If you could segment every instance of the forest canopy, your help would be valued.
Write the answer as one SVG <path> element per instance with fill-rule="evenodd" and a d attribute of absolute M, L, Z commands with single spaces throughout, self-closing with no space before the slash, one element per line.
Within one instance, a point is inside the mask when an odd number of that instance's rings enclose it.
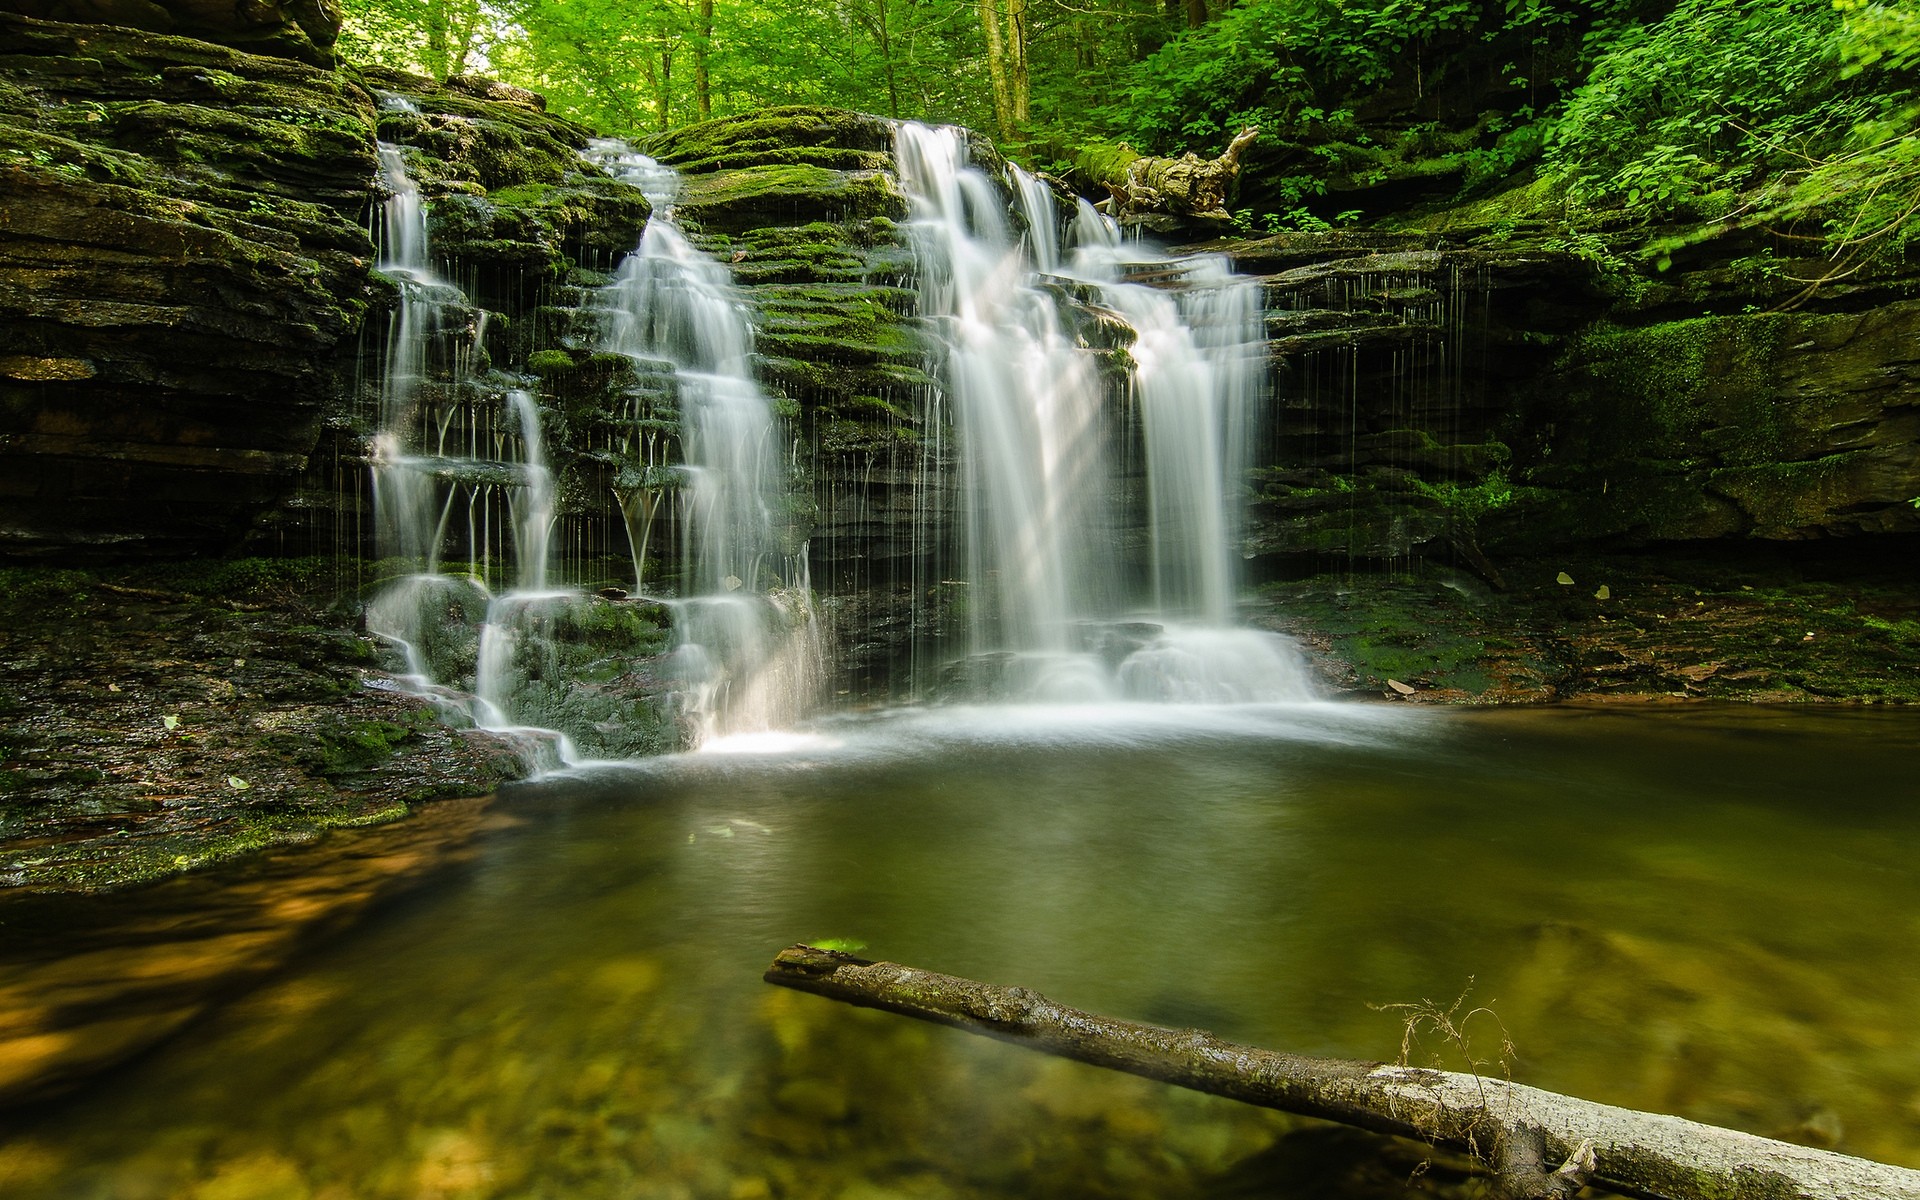
<path fill-rule="evenodd" d="M 1749 207 L 1840 206 L 1838 238 L 1906 236 L 1920 189 L 1920 19 L 1906 3 L 1856 0 L 780 0 L 346 0 L 342 49 L 349 59 L 441 76 L 480 72 L 545 93 L 554 109 L 609 133 L 643 134 L 778 103 L 817 103 L 990 130 L 1017 157 L 1059 167 L 1085 146 L 1122 141 L 1145 153 L 1216 152 L 1245 124 L 1263 127 L 1254 199 L 1269 226 L 1321 223 L 1348 204 L 1355 214 L 1414 191 L 1467 194 L 1522 178 L 1544 182 L 1562 204 L 1652 219 L 1719 220 Z"/>

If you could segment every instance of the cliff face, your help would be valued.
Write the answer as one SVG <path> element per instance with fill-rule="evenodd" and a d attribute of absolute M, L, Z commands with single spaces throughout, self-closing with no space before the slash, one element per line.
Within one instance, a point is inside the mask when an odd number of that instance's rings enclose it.
<path fill-rule="evenodd" d="M 0 254 L 0 552 L 16 555 L 152 555 L 216 550 L 231 546 L 257 516 L 284 496 L 307 460 L 325 404 L 344 390 L 352 345 L 366 311 L 372 248 L 366 230 L 374 109 L 368 93 L 344 76 L 297 62 L 121 28 L 63 25 L 0 14 Z"/>
<path fill-rule="evenodd" d="M 247 0 L 242 4 L 225 0 L 0 0 L 0 11 L 50 21 L 115 27 L 147 33 L 176 35 L 324 67 L 333 66 L 332 49 L 341 29 L 338 8 L 328 0 Z"/>
<path fill-rule="evenodd" d="M 0 554 L 113 558 L 230 549 L 372 557 L 368 458 L 395 290 L 377 272 L 375 139 L 394 143 L 428 203 L 434 270 L 465 294 L 436 336 L 423 393 L 453 443 L 482 447 L 513 425 L 500 400 L 510 388 L 535 394 L 557 479 L 560 544 L 588 577 L 625 584 L 634 508 L 649 505 L 656 555 L 675 535 L 675 506 L 647 493 L 661 447 L 639 451 L 635 415 L 674 460 L 675 400 L 642 364 L 606 352 L 600 294 L 647 223 L 646 200 L 579 158 L 590 132 L 544 112 L 538 96 L 492 83 L 320 69 L 331 34 L 286 7 L 252 25 L 213 30 L 182 5 L 162 5 L 179 28 L 274 50 L 273 58 L 176 36 L 3 16 L 0 72 Z M 1897 262 L 1797 295 L 1818 264 L 1793 247 L 1729 238 L 1693 245 L 1658 275 L 1584 240 L 1527 233 L 1480 211 L 1391 234 L 1307 234 L 1214 243 L 1265 284 L 1272 369 L 1245 549 L 1257 580 L 1443 562 L 1500 585 L 1514 562 L 1537 556 L 1845 541 L 1920 531 L 1920 307 L 1913 270 Z M 907 645 L 939 630 L 939 606 L 908 593 L 930 552 L 924 513 L 955 510 L 951 439 L 923 426 L 927 364 L 888 121 L 832 110 L 791 107 L 674 131 L 640 147 L 683 173 L 675 216 L 699 248 L 727 263 L 753 311 L 760 382 L 788 418 L 786 541 L 806 543 L 856 687 L 883 692 Z M 503 513 L 509 470 L 482 465 L 465 485 Z"/>

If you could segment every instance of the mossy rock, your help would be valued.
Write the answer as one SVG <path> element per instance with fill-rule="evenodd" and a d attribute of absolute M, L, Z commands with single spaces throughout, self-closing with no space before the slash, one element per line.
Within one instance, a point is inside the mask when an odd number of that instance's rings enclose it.
<path fill-rule="evenodd" d="M 429 196 L 455 190 L 466 183 L 487 191 L 531 183 L 555 184 L 582 168 L 579 152 L 588 144 L 589 129 L 528 104 L 504 103 L 475 96 L 472 88 L 440 85 L 421 77 L 380 69 L 361 69 L 357 74 L 367 87 L 407 98 L 418 111 L 387 108 L 378 112 L 380 138 L 414 148 L 421 154 L 408 162 L 422 188 Z"/>
<path fill-rule="evenodd" d="M 710 172 L 688 177 L 675 205 L 678 215 L 708 231 L 738 232 L 775 223 L 795 223 L 799 220 L 859 221 L 875 217 L 904 218 L 907 212 L 907 199 L 889 175 L 879 170 L 841 171 L 809 165 L 779 165 Z"/>
<path fill-rule="evenodd" d="M 186 39 L 104 26 L 70 26 L 0 14 L 0 205 L 9 215 L 0 239 L 0 355 L 1 469 L 15 482 L 0 512 L 19 549 L 100 555 L 227 548 L 293 483 L 351 369 L 352 339 L 372 300 L 365 215 L 373 166 L 373 102 L 362 90 L 329 71 Z M 39 413 L 32 429 L 18 423 L 28 410 Z"/>
<path fill-rule="evenodd" d="M 1551 431 L 1551 440 L 1520 438 L 1516 479 L 1536 490 L 1528 529 L 1509 531 L 1526 544 L 1537 544 L 1546 531 L 1651 540 L 1727 537 L 1795 538 L 1920 529 L 1920 514 L 1909 502 L 1920 490 L 1908 415 L 1920 398 L 1920 381 L 1886 365 L 1904 360 L 1920 330 L 1920 302 L 1901 301 L 1860 313 L 1759 313 L 1707 316 L 1633 327 L 1601 326 L 1575 342 L 1530 405 L 1524 424 Z"/>
<path fill-rule="evenodd" d="M 839 170 L 879 170 L 892 152 L 894 125 L 883 118 L 842 109 L 812 106 L 779 106 L 744 115 L 708 121 L 657 135 L 642 142 L 643 151 L 687 175 L 749 167 L 806 165 Z"/>

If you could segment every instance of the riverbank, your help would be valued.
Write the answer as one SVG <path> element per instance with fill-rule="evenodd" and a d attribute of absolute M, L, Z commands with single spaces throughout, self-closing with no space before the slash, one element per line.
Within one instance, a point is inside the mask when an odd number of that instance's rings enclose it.
<path fill-rule="evenodd" d="M 1261 586 L 1258 625 L 1297 637 L 1308 651 L 1323 689 L 1334 694 L 1445 704 L 1632 703 L 1715 701 L 1767 704 L 1908 704 L 1920 699 L 1920 554 L 1845 543 L 1798 543 L 1615 554 L 1579 552 L 1501 562 L 1496 585 L 1482 574 L 1429 561 L 1367 572 L 1308 571 Z"/>
<path fill-rule="evenodd" d="M 273 846 L 313 840 L 329 829 L 393 822 L 431 801 L 484 795 L 525 771 L 511 747 L 490 736 L 443 726 L 428 702 L 394 688 L 353 608 L 312 599 L 333 592 L 332 567 L 317 560 L 251 559 L 80 571 L 36 568 L 0 570 L 0 889 L 91 891 L 143 883 Z"/>

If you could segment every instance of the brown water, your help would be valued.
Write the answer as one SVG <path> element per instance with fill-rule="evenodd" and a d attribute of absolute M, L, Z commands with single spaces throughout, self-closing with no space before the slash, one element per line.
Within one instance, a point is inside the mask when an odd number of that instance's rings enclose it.
<path fill-rule="evenodd" d="M 483 835 L 476 855 L 151 1054 L 62 1104 L 16 1120 L 0 1145 L 0 1193 L 12 1198 L 790 1197 L 1213 1196 L 1290 1193 L 1244 1190 L 1249 1160 L 1292 1125 L 1284 1118 L 763 985 L 759 975 L 779 947 L 801 939 L 856 939 L 868 955 L 1036 989 L 1069 1004 L 1309 1053 L 1392 1058 L 1401 1044 L 1398 1017 L 1369 1005 L 1424 999 L 1490 1005 L 1513 1044 L 1512 1076 L 1547 1088 L 1769 1133 L 1839 1134 L 1843 1150 L 1920 1166 L 1920 914 L 1919 715 L 1716 709 L 1431 713 L 1381 706 L 1244 708 L 948 711 L 847 720 L 802 736 L 548 781 L 501 797 L 516 822 Z M 1471 1052 L 1497 1071 L 1502 1029 L 1484 1016 L 1470 1024 Z"/>

